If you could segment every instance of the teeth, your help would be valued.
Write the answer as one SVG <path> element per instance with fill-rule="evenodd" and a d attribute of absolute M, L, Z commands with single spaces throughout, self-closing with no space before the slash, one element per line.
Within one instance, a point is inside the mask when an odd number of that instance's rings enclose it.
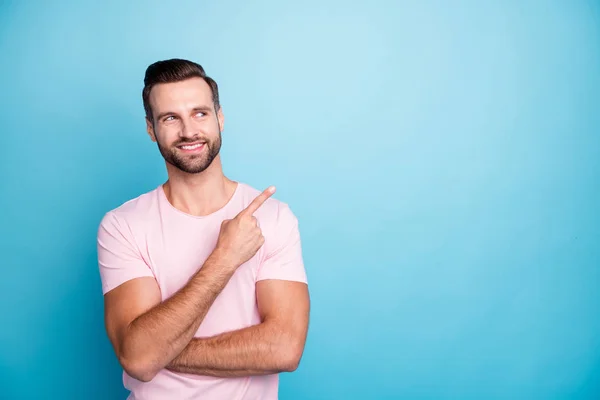
<path fill-rule="evenodd" d="M 192 150 L 200 147 L 201 145 L 202 147 L 202 143 L 198 143 L 200 144 L 190 145 L 188 145 L 180 146 L 184 149 L 188 150 Z"/>

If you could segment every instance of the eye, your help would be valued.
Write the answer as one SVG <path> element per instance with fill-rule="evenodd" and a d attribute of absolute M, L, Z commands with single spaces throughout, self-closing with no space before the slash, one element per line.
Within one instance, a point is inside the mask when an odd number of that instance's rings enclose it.
<path fill-rule="evenodd" d="M 162 121 L 167 122 L 171 121 L 176 117 L 172 116 L 168 116 Z"/>
<path fill-rule="evenodd" d="M 201 112 L 197 112 L 196 115 L 197 116 L 201 117 L 206 115 L 204 112 L 200 111 Z"/>

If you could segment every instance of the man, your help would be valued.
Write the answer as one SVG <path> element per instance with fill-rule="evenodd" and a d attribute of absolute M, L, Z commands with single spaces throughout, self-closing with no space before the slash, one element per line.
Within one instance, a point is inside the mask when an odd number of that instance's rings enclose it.
<path fill-rule="evenodd" d="M 108 335 L 123 370 L 124 386 L 131 391 L 130 399 L 278 399 L 278 373 L 296 370 L 302 355 L 309 321 L 309 298 L 297 220 L 287 204 L 273 198 L 273 186 L 261 192 L 246 184 L 228 179 L 222 171 L 220 151 L 224 118 L 215 81 L 207 76 L 200 65 L 186 60 L 172 59 L 153 63 L 146 71 L 142 96 L 146 115 L 147 131 L 152 141 L 156 142 L 166 164 L 169 179 L 155 189 L 123 204 L 105 215 L 98 230 L 98 256 L 105 306 L 105 322 Z"/>

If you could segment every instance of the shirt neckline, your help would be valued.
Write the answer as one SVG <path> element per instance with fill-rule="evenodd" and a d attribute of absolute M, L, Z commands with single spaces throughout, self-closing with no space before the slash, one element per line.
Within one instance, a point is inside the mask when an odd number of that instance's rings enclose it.
<path fill-rule="evenodd" d="M 232 204 L 234 200 L 238 195 L 241 190 L 242 182 L 236 182 L 236 187 L 233 194 L 231 195 L 229 199 L 221 208 L 217 210 L 212 213 L 202 216 L 198 216 L 190 214 L 180 210 L 171 204 L 164 191 L 163 184 L 159 185 L 157 189 L 160 198 L 167 206 L 169 208 L 179 214 L 189 218 L 201 220 L 208 219 L 220 214 L 228 208 Z"/>

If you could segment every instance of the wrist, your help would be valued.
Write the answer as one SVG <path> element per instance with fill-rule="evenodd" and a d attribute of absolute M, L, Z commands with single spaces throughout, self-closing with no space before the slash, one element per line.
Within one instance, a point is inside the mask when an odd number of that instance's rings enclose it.
<path fill-rule="evenodd" d="M 210 288 L 215 291 L 214 295 L 218 295 L 223 288 L 232 276 L 235 271 L 235 269 L 223 254 L 219 251 L 213 251 L 205 261 L 201 268 L 195 273 L 190 282 L 192 286 L 190 287 L 203 288 L 200 290 L 206 290 L 206 288 Z"/>
<path fill-rule="evenodd" d="M 215 267 L 219 270 L 223 271 L 224 270 L 229 271 L 232 273 L 236 270 L 238 266 L 232 258 L 228 256 L 228 252 L 217 246 L 210 255 L 207 260 L 210 265 Z"/>

